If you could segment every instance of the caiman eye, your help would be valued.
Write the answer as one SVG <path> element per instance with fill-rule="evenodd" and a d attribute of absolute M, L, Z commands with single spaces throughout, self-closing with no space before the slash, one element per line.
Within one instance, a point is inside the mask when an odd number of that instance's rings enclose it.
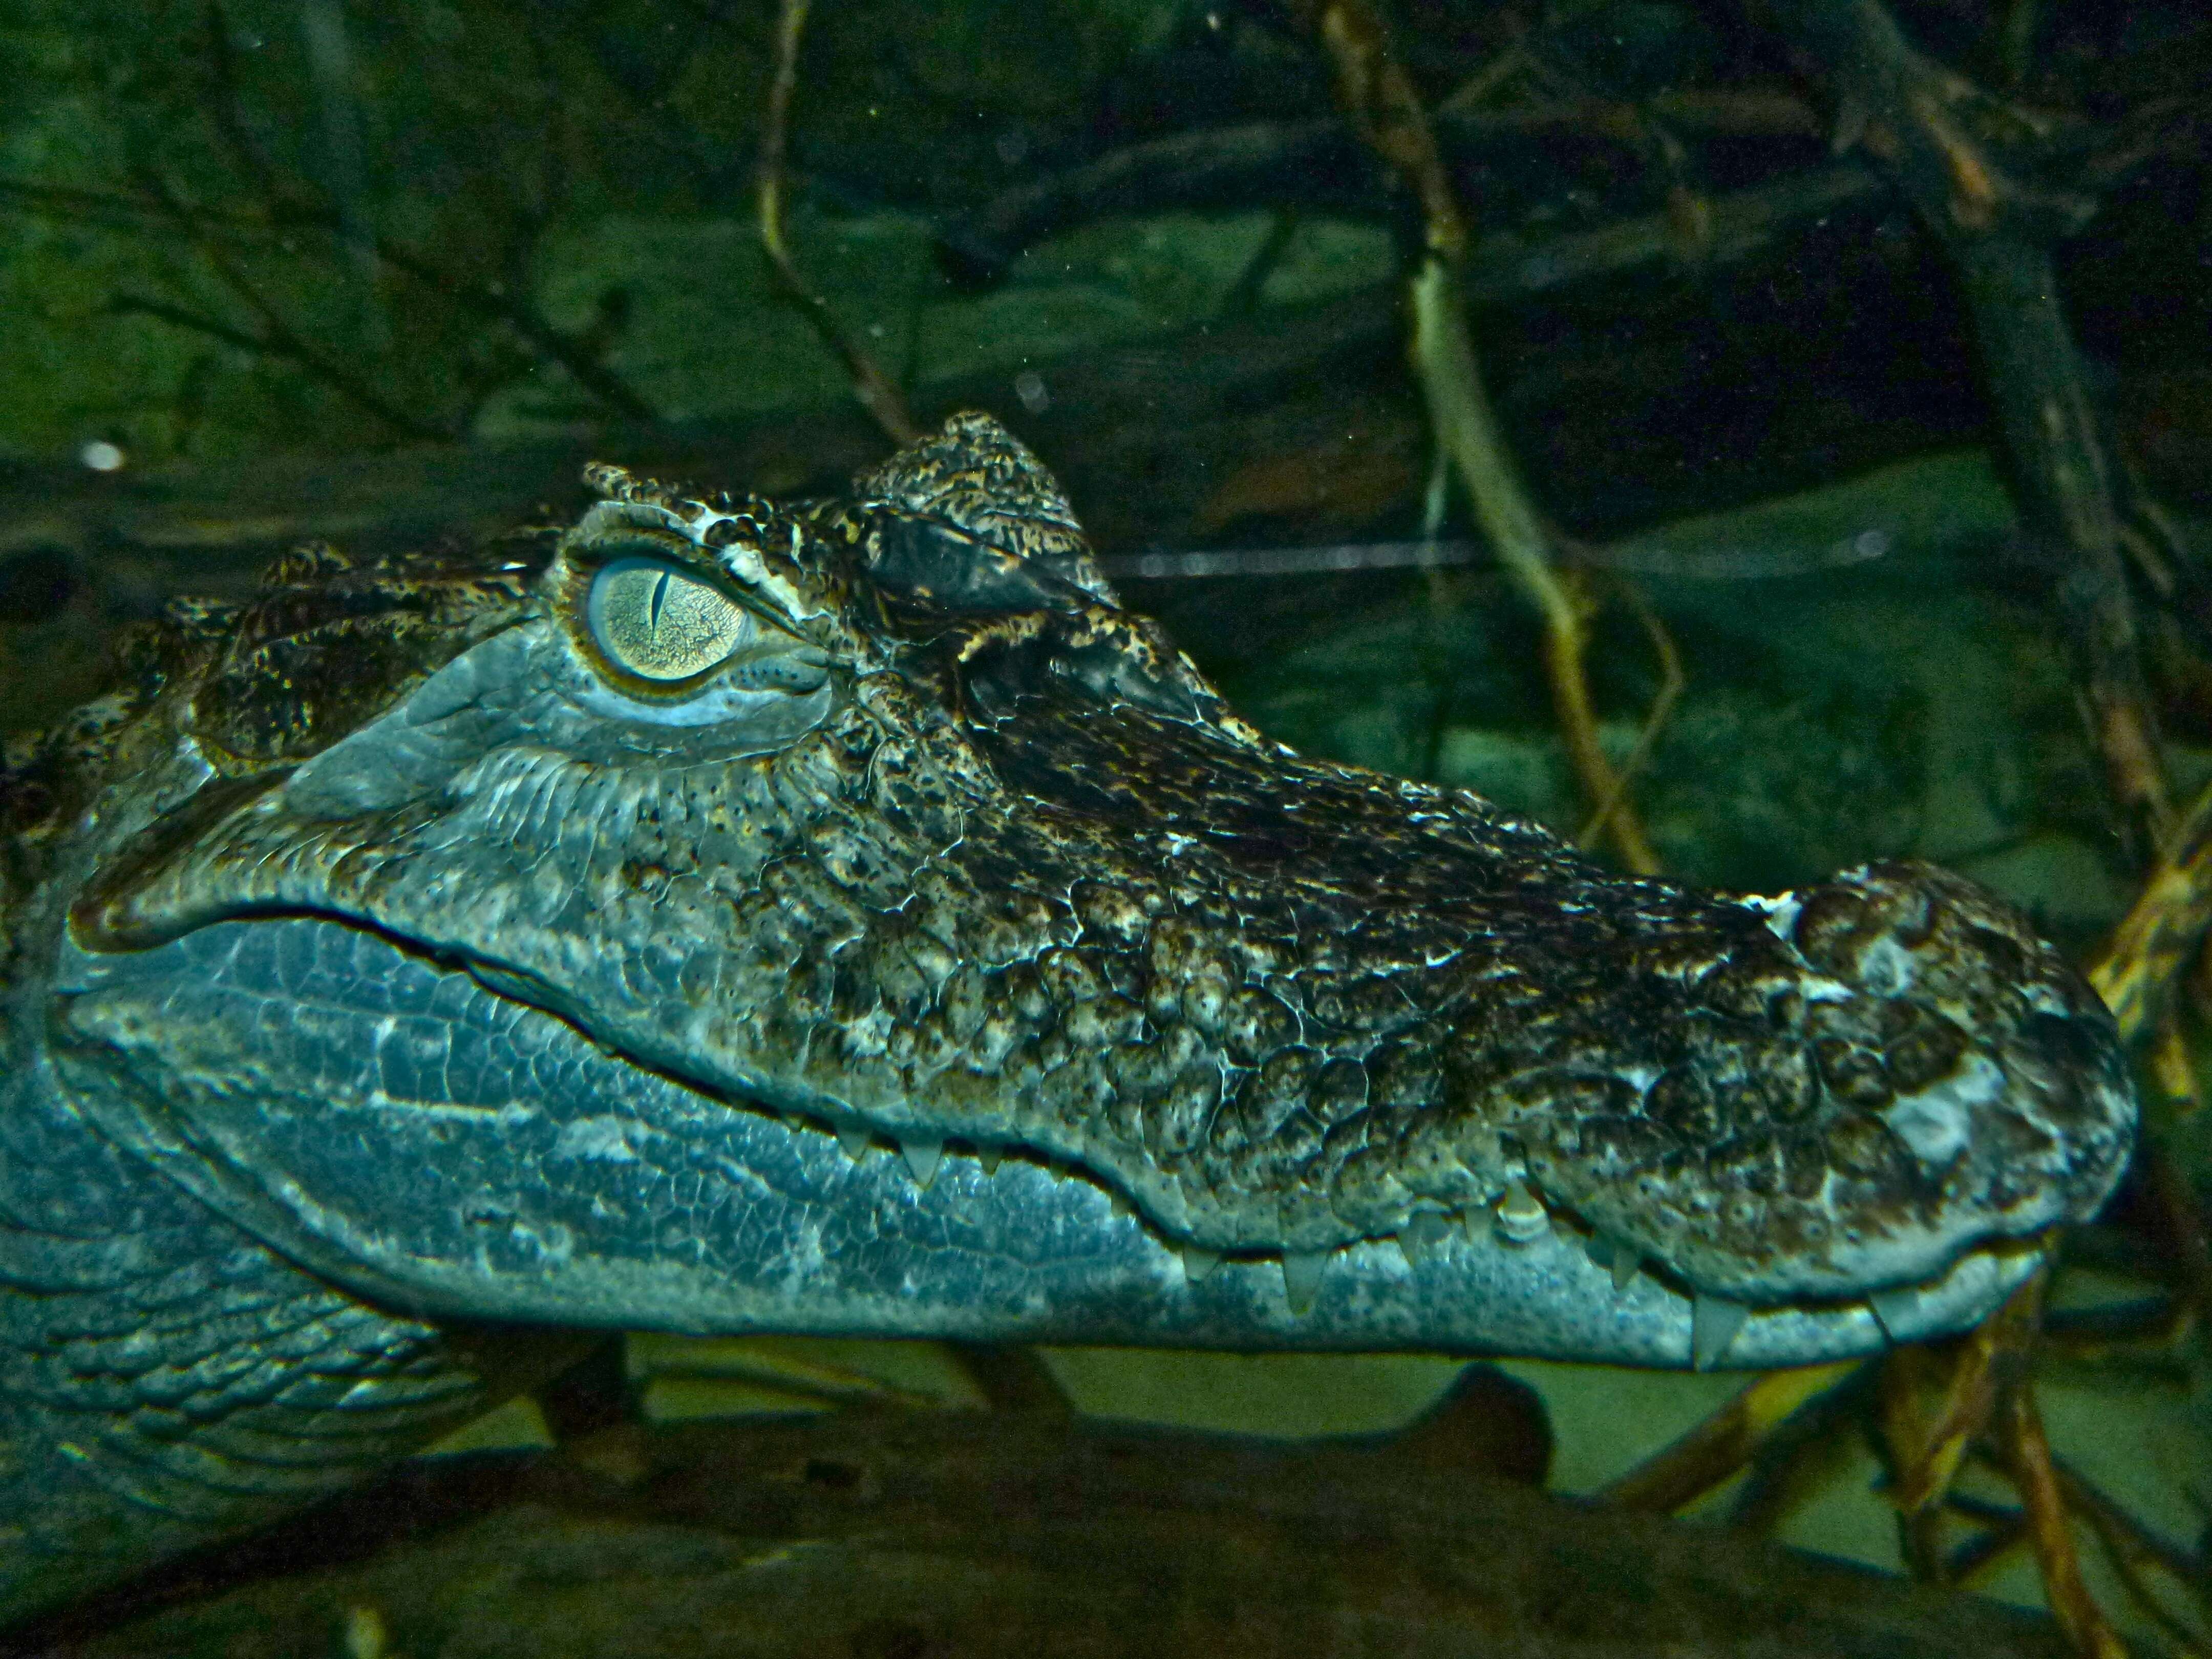
<path fill-rule="evenodd" d="M 645 557 L 624 557 L 610 562 L 593 574 L 584 610 L 592 642 L 619 669 L 648 683 L 670 684 L 692 679 L 715 667 L 754 639 L 758 630 L 750 614 L 714 586 L 664 561 Z"/>

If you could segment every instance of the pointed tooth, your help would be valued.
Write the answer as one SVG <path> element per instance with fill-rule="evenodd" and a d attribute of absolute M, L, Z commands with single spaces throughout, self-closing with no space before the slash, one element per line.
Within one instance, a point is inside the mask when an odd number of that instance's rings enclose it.
<path fill-rule="evenodd" d="M 1003 1149 L 994 1146 L 984 1146 L 976 1148 L 975 1156 L 986 1176 L 995 1175 L 1004 1160 L 1005 1154 Z"/>
<path fill-rule="evenodd" d="M 1115 1218 L 1125 1218 L 1134 1214 L 1133 1206 L 1127 1196 L 1118 1189 L 1109 1189 L 1109 1196 L 1110 1212 Z"/>
<path fill-rule="evenodd" d="M 1441 1215 L 1427 1211 L 1413 1216 L 1396 1236 L 1396 1243 L 1410 1267 L 1439 1250 L 1451 1231 L 1449 1223 Z"/>
<path fill-rule="evenodd" d="M 1923 1302 L 1919 1287 L 1909 1285 L 1885 1289 L 1869 1293 L 1867 1299 L 1870 1310 L 1883 1329 L 1886 1337 L 1893 1345 L 1910 1339 L 1902 1334 L 1911 1329 L 1917 1321 Z"/>
<path fill-rule="evenodd" d="M 1615 1292 L 1624 1292 L 1632 1284 L 1642 1268 L 1641 1254 L 1626 1243 L 1599 1232 L 1591 1235 L 1584 1243 L 1585 1253 L 1595 1265 L 1609 1270 Z"/>
<path fill-rule="evenodd" d="M 1610 1266 L 1613 1285 L 1617 1293 L 1625 1292 L 1635 1280 L 1641 1270 L 1641 1259 L 1638 1252 L 1625 1243 L 1616 1242 L 1613 1245 Z"/>
<path fill-rule="evenodd" d="M 1692 1353 L 1693 1370 L 1706 1370 L 1718 1364 L 1748 1317 L 1750 1310 L 1745 1305 L 1701 1292 L 1695 1296 L 1692 1302 Z"/>
<path fill-rule="evenodd" d="M 1286 1298 L 1292 1315 L 1301 1316 L 1311 1309 L 1329 1253 L 1325 1251 L 1285 1251 L 1281 1258 Z"/>
<path fill-rule="evenodd" d="M 1186 1243 L 1179 1247 L 1186 1279 L 1192 1283 L 1201 1281 L 1212 1274 L 1220 1265 L 1223 1258 L 1220 1253 L 1194 1244 Z"/>
<path fill-rule="evenodd" d="M 917 1185 L 926 1190 L 930 1187 L 938 1170 L 944 1150 L 944 1141 L 933 1139 L 902 1139 L 900 1143 L 901 1151 Z"/>
<path fill-rule="evenodd" d="M 795 1110 L 787 1110 L 778 1114 L 781 1120 L 787 1127 L 795 1131 L 804 1130 L 811 1127 L 809 1120 L 805 1114 Z"/>
<path fill-rule="evenodd" d="M 840 1146 L 849 1158 L 856 1163 L 865 1158 L 872 1142 L 872 1132 L 865 1126 L 848 1125 L 836 1131 Z"/>
<path fill-rule="evenodd" d="M 1516 1178 L 1510 1182 L 1504 1192 L 1493 1207 L 1498 1230 L 1510 1243 L 1528 1243 L 1543 1236 L 1551 1227 L 1547 1211 L 1522 1180 Z"/>

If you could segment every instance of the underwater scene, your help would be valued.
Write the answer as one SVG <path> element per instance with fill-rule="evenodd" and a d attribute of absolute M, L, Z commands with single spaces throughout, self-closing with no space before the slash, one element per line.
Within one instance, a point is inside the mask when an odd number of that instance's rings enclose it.
<path fill-rule="evenodd" d="M 2165 0 L 0 0 L 0 1654 L 395 1659 L 726 1655 L 2205 1655 L 2212 1638 L 2212 15 Z"/>

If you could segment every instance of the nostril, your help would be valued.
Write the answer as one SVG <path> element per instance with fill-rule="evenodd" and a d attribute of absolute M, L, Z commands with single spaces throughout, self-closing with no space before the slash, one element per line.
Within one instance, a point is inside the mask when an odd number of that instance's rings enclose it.
<path fill-rule="evenodd" d="M 1801 905 L 1793 930 L 1793 942 L 1807 959 L 1823 971 L 1847 980 L 1857 976 L 1860 953 L 1881 930 L 1881 921 L 1862 892 L 1838 884 L 1809 893 Z"/>
<path fill-rule="evenodd" d="M 1991 977 L 2004 983 L 2020 983 L 2032 977 L 2032 971 L 2027 953 L 2016 940 L 1985 927 L 1972 927 L 1965 934 L 1964 945 L 1978 956 Z"/>
<path fill-rule="evenodd" d="M 2086 1021 L 2094 1029 L 2110 1023 L 2112 1012 L 2087 981 L 2069 974 L 2045 974 L 2027 980 L 2018 987 L 2021 1001 L 2033 1013 L 2064 1021 Z"/>
<path fill-rule="evenodd" d="M 2021 1038 L 2050 1065 L 2062 1071 L 2096 1075 L 2108 1069 L 2110 1033 L 2101 1029 L 2103 1023 L 2071 1015 L 2039 1011 L 2030 1013 L 2021 1026 Z"/>
<path fill-rule="evenodd" d="M 1936 937 L 1951 911 L 1941 872 L 1913 862 L 1873 865 L 1806 892 L 1793 927 L 1793 940 L 1805 957 L 1824 970 L 1848 981 L 1868 975 L 1911 978 L 1911 957 Z"/>
<path fill-rule="evenodd" d="M 1956 1023 L 1933 1010 L 1911 1002 L 1898 1000 L 1886 1004 L 1882 1010 L 1884 1027 L 1883 1057 L 1890 1081 L 1899 1092 L 1912 1092 L 1929 1088 L 1953 1075 L 1972 1042 L 1967 1031 Z"/>

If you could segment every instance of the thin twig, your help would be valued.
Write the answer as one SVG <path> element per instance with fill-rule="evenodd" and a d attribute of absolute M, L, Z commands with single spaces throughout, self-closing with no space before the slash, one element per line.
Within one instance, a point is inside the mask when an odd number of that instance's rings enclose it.
<path fill-rule="evenodd" d="M 482 283 L 440 266 L 413 248 L 368 227 L 361 229 L 367 240 L 355 244 L 396 270 L 475 314 L 505 325 L 541 356 L 562 368 L 576 382 L 623 418 L 644 422 L 656 419 L 655 410 L 603 361 L 592 332 L 574 337 L 556 328 L 526 302 L 526 287 Z M 215 227 L 263 236 L 304 228 L 340 239 L 348 234 L 342 216 L 335 210 L 274 191 L 259 222 L 220 217 L 198 207 L 187 210 L 196 229 Z"/>
<path fill-rule="evenodd" d="M 2212 1627 L 2212 1579 L 2208 1579 L 2206 1563 L 2155 1533 L 2062 1459 L 2052 1459 L 2062 1497 L 2070 1510 L 2085 1517 L 2097 1534 L 2107 1560 L 2133 1601 L 2185 1655 L 2202 1656 L 2208 1651 L 2203 1634 L 2176 1618 L 2151 1590 L 2148 1575 L 2154 1571 L 2172 1578 L 2190 1598 L 2209 1629 Z"/>
<path fill-rule="evenodd" d="M 2171 983 L 2195 956 L 2212 924 L 2212 786 L 2206 787 L 2186 810 L 2166 840 L 2163 854 L 2135 902 L 2087 970 L 2090 981 L 2118 1022 L 2123 1037 L 2130 1040 L 2151 1031 Z"/>
<path fill-rule="evenodd" d="M 1771 1536 L 1796 1505 L 1819 1490 L 1829 1478 L 1847 1470 L 1856 1447 L 1844 1431 L 1864 1419 L 1880 1382 L 1880 1362 L 1868 1359 L 1844 1381 L 1811 1399 L 1752 1449 L 1744 1479 L 1729 1500 L 1727 1523 L 1731 1528 L 1762 1536 Z"/>
<path fill-rule="evenodd" d="M 1948 1489 L 1956 1458 L 1967 1443 L 1964 1434 L 1942 1441 L 1923 1416 L 1923 1396 L 1933 1391 L 1939 1355 L 1923 1344 L 1902 1346 L 1885 1357 L 1881 1365 L 1878 1421 L 1881 1444 L 1890 1471 L 1889 1497 L 1897 1514 L 1899 1552 L 1910 1575 L 1924 1584 L 1948 1583 L 1949 1560 L 1943 1549 L 1940 1513 L 1936 1502 Z M 1966 1370 L 1963 1357 L 1954 1363 L 1950 1380 L 1954 1400 Z M 1947 1452 L 1952 1460 L 1948 1467 L 1940 1462 Z"/>
<path fill-rule="evenodd" d="M 1216 307 L 1217 314 L 1226 317 L 1241 316 L 1257 309 L 1267 279 L 1277 268 L 1300 227 L 1300 216 L 1295 210 L 1285 208 L 1275 210 L 1260 246 L 1248 259 Z"/>
<path fill-rule="evenodd" d="M 2089 1593 L 2082 1578 L 2064 1502 L 2032 1389 L 2022 1377 L 2004 1389 L 1996 1419 L 2009 1473 L 2021 1496 L 2046 1595 L 2053 1613 L 2076 1649 L 2088 1659 L 2125 1659 L 2127 1650 Z"/>
<path fill-rule="evenodd" d="M 1687 683 L 1677 647 L 1663 622 L 1632 584 L 1623 582 L 1617 584 L 1644 629 L 1660 666 L 1662 683 L 1648 709 L 1645 720 L 1632 749 L 1619 768 L 1613 792 L 1596 807 L 1575 836 L 1577 846 L 1589 846 L 1602 833 L 1629 787 L 1646 764 Z"/>
<path fill-rule="evenodd" d="M 1810 1402 L 1832 1394 L 1864 1369 L 1865 1361 L 1844 1361 L 1765 1373 L 1753 1379 L 1726 1404 L 1665 1448 L 1612 1480 L 1595 1494 L 1596 1501 L 1617 1507 L 1656 1513 L 1672 1513 L 1693 1502 L 1729 1479 L 1766 1441 Z"/>
<path fill-rule="evenodd" d="M 1837 89 L 1839 128 L 1883 155 L 1926 227 L 1950 252 L 1974 319 L 1981 359 L 2010 458 L 2022 523 L 2030 536 L 2065 556 L 2066 568 L 2054 597 L 2074 651 L 2090 730 L 2135 854 L 2144 860 L 2166 842 L 2172 809 L 2118 532 L 2121 515 L 2106 422 L 2066 317 L 2052 246 L 2095 214 L 2094 196 L 2042 184 L 2031 171 L 2033 153 L 2054 124 L 1983 89 L 1916 49 L 1880 0 L 1770 0 L 1778 25 L 1799 47 L 1830 68 Z"/>
<path fill-rule="evenodd" d="M 1599 742 L 1584 660 L 1593 604 L 1581 573 L 1560 568 L 1490 406 L 1468 325 L 1464 277 L 1469 232 L 1430 124 L 1411 80 L 1392 54 L 1381 21 L 1366 0 L 1314 0 L 1305 23 L 1327 47 L 1336 68 L 1340 100 L 1362 137 L 1417 198 L 1423 213 L 1426 250 L 1409 289 L 1412 313 L 1410 354 L 1440 452 L 1451 460 L 1487 538 L 1543 619 L 1547 672 L 1565 742 L 1587 799 L 1606 809 L 1606 826 L 1625 866 L 1641 873 L 1656 871 L 1659 864 Z"/>
<path fill-rule="evenodd" d="M 757 179 L 759 228 L 763 245 L 781 283 L 819 336 L 843 362 L 858 400 L 895 442 L 903 446 L 921 435 L 896 388 L 835 316 L 825 297 L 811 289 L 799 270 L 786 236 L 787 155 L 789 115 L 797 81 L 797 60 L 811 0 L 781 0 L 777 31 L 777 69 L 771 88 Z"/>
<path fill-rule="evenodd" d="M 1599 742 L 1585 665 L 1589 617 L 1595 608 L 1583 574 L 1553 564 L 1547 537 L 1496 425 L 1475 361 L 1455 271 L 1445 258 L 1431 253 L 1413 280 L 1413 355 L 1440 447 L 1452 460 L 1487 538 L 1512 576 L 1537 607 L 1545 629 L 1545 667 L 1564 740 L 1586 797 L 1595 804 L 1613 801 L 1609 833 L 1626 866 L 1643 873 L 1659 866 L 1632 808 L 1618 799 L 1617 777 Z"/>
<path fill-rule="evenodd" d="M 0 179 L 0 200 L 13 201 L 47 216 L 103 225 L 120 230 L 140 230 L 151 221 L 180 231 L 193 247 L 214 259 L 218 236 L 236 246 L 254 246 L 293 230 L 309 229 L 335 236 L 341 228 L 334 211 L 289 198 L 276 199 L 258 216 L 228 213 L 166 198 L 157 187 L 141 197 Z M 517 336 L 565 369 L 582 386 L 624 418 L 647 422 L 657 417 L 653 408 L 594 356 L 589 334 L 573 337 L 554 328 L 510 289 L 473 281 L 438 267 L 416 251 L 380 234 L 371 246 L 378 257 L 399 272 L 483 317 L 509 325 Z"/>
<path fill-rule="evenodd" d="M 554 327 L 510 291 L 461 277 L 434 267 L 420 254 L 380 234 L 372 244 L 373 252 L 393 267 L 479 315 L 507 324 L 520 337 L 568 372 L 584 388 L 626 419 L 647 422 L 656 418 L 656 411 L 589 349 L 590 336 L 572 337 Z"/>
<path fill-rule="evenodd" d="M 605 363 L 598 338 L 568 336 L 553 326 L 527 302 L 527 283 L 482 283 L 446 269 L 368 224 L 352 222 L 337 207 L 311 203 L 281 179 L 251 137 L 241 114 L 228 19 L 218 0 L 209 0 L 204 16 L 204 58 L 210 85 L 210 122 L 235 163 L 262 197 L 266 231 L 312 228 L 336 238 L 353 258 L 386 264 L 477 315 L 503 323 L 540 356 L 562 368 L 584 389 L 623 419 L 643 422 L 654 419 L 654 409 Z M 543 165 L 557 165 L 566 147 L 549 141 L 536 147 Z M 197 225 L 207 225 L 216 216 L 195 208 L 191 216 Z M 532 233 L 545 216 L 524 214 Z"/>
<path fill-rule="evenodd" d="M 276 306 L 211 240 L 195 234 L 191 210 L 157 177 L 148 173 L 142 180 L 151 194 L 168 206 L 175 222 L 229 290 L 260 319 L 259 332 L 244 331 L 157 301 L 134 299 L 116 303 L 295 364 L 304 371 L 407 435 L 445 443 L 457 441 L 456 432 L 418 419 L 381 395 L 367 382 L 309 344 L 288 322 Z"/>
<path fill-rule="evenodd" d="M 264 336 L 178 304 L 144 295 L 124 293 L 112 297 L 102 309 L 112 316 L 147 316 L 190 332 L 198 333 L 249 353 L 267 356 L 277 355 L 272 343 Z M 374 411 L 390 420 L 393 412 L 380 408 Z M 359 398 L 358 389 L 346 394 Z"/>
<path fill-rule="evenodd" d="M 1992 1503 L 1954 1490 L 1946 1494 L 1943 1509 L 1980 1525 L 1982 1530 L 1952 1550 L 1946 1558 L 1943 1582 L 1959 1589 L 1970 1588 L 1978 1577 L 1992 1571 L 2008 1556 L 2029 1544 L 2029 1522 L 2025 1511 L 2016 1507 Z"/>
<path fill-rule="evenodd" d="M 1940 1537 L 1943 1506 L 1966 1451 L 1989 1425 L 2008 1388 L 2023 1387 L 2039 1326 L 2048 1268 L 2043 1266 L 2016 1290 L 1998 1311 L 1949 1348 L 1949 1376 L 1941 1383 L 1942 1395 L 1931 1418 L 1922 1410 L 1925 1396 L 1934 1392 L 1938 1350 L 1913 1344 L 1890 1352 L 1883 1364 L 1881 1424 L 1892 1474 L 1890 1497 L 1899 1515 L 1900 1549 L 1915 1577 L 1925 1582 L 1945 1583 L 1949 1564 Z"/>

